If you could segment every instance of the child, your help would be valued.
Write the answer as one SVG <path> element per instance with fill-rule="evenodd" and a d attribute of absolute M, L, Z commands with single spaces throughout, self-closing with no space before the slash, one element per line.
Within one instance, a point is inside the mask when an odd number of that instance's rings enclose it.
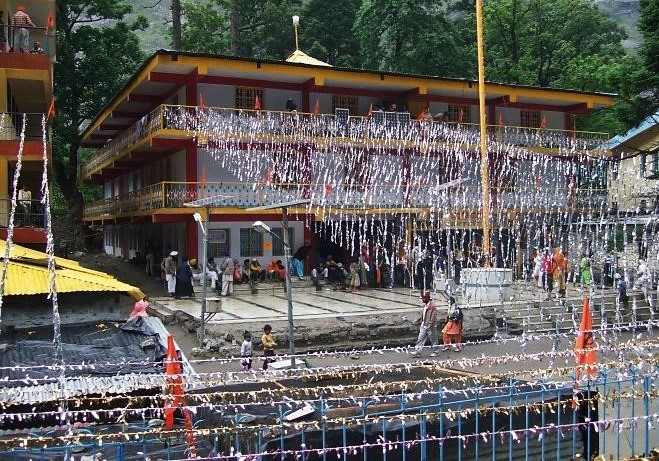
<path fill-rule="evenodd" d="M 252 340 L 252 336 L 249 331 L 245 331 L 243 335 L 244 340 L 241 345 L 241 363 L 242 371 L 247 371 L 251 370 L 253 350 Z"/>
<path fill-rule="evenodd" d="M 272 336 L 272 329 L 270 325 L 266 324 L 263 329 L 263 334 L 261 340 L 262 345 L 264 350 L 264 359 L 263 370 L 267 370 L 267 367 L 270 360 L 269 357 L 275 356 L 274 349 L 277 345 Z"/>
<path fill-rule="evenodd" d="M 453 344 L 453 349 L 457 352 L 461 350 L 461 346 L 463 329 L 463 314 L 461 309 L 457 305 L 455 298 L 451 295 L 450 300 L 449 313 L 447 318 L 447 322 L 442 331 L 443 335 L 443 345 L 442 350 L 448 350 L 451 344 Z"/>

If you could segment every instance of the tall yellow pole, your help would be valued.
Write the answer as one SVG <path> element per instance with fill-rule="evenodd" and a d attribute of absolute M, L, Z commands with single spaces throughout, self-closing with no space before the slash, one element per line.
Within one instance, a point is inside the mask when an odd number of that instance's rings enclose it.
<path fill-rule="evenodd" d="M 483 26 L 482 0 L 476 0 L 477 41 L 478 63 L 479 114 L 480 116 L 480 139 L 481 161 L 482 204 L 483 251 L 486 263 L 486 267 L 490 267 L 490 194 L 489 171 L 487 145 L 487 133 L 485 99 L 485 78 L 484 59 Z"/>

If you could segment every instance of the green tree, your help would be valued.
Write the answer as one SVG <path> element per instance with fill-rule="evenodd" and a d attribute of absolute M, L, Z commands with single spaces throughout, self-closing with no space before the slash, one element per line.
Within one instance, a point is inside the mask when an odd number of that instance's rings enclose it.
<path fill-rule="evenodd" d="M 484 7 L 484 22 L 486 70 L 488 80 L 545 87 L 565 84 L 568 71 L 578 68 L 580 62 L 590 60 L 589 65 L 599 66 L 623 58 L 625 54 L 622 41 L 626 36 L 625 31 L 611 20 L 589 0 L 503 0 L 496 2 L 487 2 Z M 472 14 L 467 25 L 474 22 Z M 599 87 L 590 89 L 607 89 Z"/>
<path fill-rule="evenodd" d="M 309 0 L 305 6 L 301 15 L 300 34 L 300 48 L 312 56 L 334 65 L 344 67 L 360 67 L 359 43 L 352 30 L 360 4 L 358 0 L 333 0 L 331 9 L 327 7 L 327 0 Z"/>
<path fill-rule="evenodd" d="M 353 31 L 360 42 L 362 67 L 371 69 L 448 76 L 464 76 L 468 67 L 468 60 L 463 50 L 454 22 L 449 19 L 449 15 L 444 4 L 435 0 L 364 0 L 357 13 Z"/>
<path fill-rule="evenodd" d="M 57 25 L 57 61 L 55 65 L 55 92 L 57 103 L 57 111 L 53 126 L 52 159 L 55 179 L 62 195 L 68 206 L 69 218 L 75 229 L 80 230 L 82 223 L 83 196 L 78 176 L 79 164 L 84 156 L 79 144 L 79 135 L 84 124 L 93 118 L 142 62 L 144 58 L 133 30 L 147 26 L 143 17 L 130 26 L 121 20 L 131 11 L 131 3 L 118 0 L 59 0 L 56 5 Z"/>
<path fill-rule="evenodd" d="M 182 50 L 194 52 L 222 54 L 228 54 L 230 44 L 226 14 L 224 7 L 226 2 L 222 0 L 211 0 L 209 3 L 201 4 L 197 1 L 187 1 L 182 4 L 185 16 L 185 21 L 182 26 Z"/>

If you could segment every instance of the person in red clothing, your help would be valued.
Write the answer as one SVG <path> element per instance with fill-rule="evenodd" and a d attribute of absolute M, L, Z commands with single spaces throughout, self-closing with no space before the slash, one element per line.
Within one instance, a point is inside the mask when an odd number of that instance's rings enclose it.
<path fill-rule="evenodd" d="M 556 261 L 551 253 L 549 248 L 545 248 L 544 254 L 542 262 L 542 271 L 545 282 L 544 287 L 546 294 L 545 299 L 549 299 L 551 295 L 553 289 L 554 273 L 557 265 Z"/>
<path fill-rule="evenodd" d="M 24 6 L 18 6 L 17 9 L 12 18 L 11 24 L 13 29 L 13 42 L 14 50 L 18 49 L 19 52 L 24 53 L 28 52 L 30 50 L 29 41 L 29 28 L 34 28 L 36 27 L 28 15 Z"/>

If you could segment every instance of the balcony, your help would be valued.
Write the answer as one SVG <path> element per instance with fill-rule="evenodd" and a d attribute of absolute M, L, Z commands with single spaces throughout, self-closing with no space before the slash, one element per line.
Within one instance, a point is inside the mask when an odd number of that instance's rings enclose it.
<path fill-rule="evenodd" d="M 41 229 L 45 228 L 45 214 L 43 206 L 39 200 L 31 200 L 28 206 L 24 207 L 21 203 L 17 203 L 14 218 L 14 228 L 36 228 Z M 11 207 L 11 200 L 5 199 L 0 199 L 0 228 L 5 228 L 9 226 L 10 213 Z"/>
<path fill-rule="evenodd" d="M 459 140 L 462 149 L 476 150 L 480 140 L 480 125 L 437 122 L 421 122 L 411 119 L 409 113 L 375 112 L 370 117 L 350 116 L 346 110 L 338 109 L 335 115 L 243 110 L 219 108 L 161 105 L 100 149 L 81 169 L 82 178 L 88 179 L 127 155 L 137 147 L 148 148 L 145 141 L 155 137 L 186 139 L 195 139 L 198 146 L 220 149 L 241 143 L 311 143 L 320 151 L 339 146 L 361 146 L 366 148 L 442 150 L 449 140 Z M 610 136 L 606 133 L 586 132 L 505 126 L 488 126 L 488 134 L 490 141 L 543 153 L 559 153 L 568 154 L 584 150 L 597 150 Z"/>
<path fill-rule="evenodd" d="M 221 195 L 231 197 L 218 204 L 217 208 L 235 208 L 242 209 L 271 203 L 292 201 L 304 196 L 312 199 L 311 212 L 319 217 L 344 210 L 369 209 L 384 213 L 412 212 L 430 208 L 445 210 L 455 214 L 473 214 L 481 209 L 481 188 L 477 180 L 473 179 L 461 185 L 461 203 L 455 203 L 455 197 L 428 186 L 412 186 L 405 190 L 399 185 L 370 185 L 357 188 L 339 184 L 328 194 L 325 184 L 287 184 L 273 185 L 232 182 L 212 182 L 203 184 L 195 182 L 163 182 L 130 192 L 127 196 L 109 198 L 86 205 L 83 218 L 88 221 L 102 221 L 140 217 L 171 213 L 177 209 L 184 209 L 183 204 L 200 198 Z M 534 212 L 563 213 L 571 207 L 574 213 L 606 211 L 607 191 L 602 189 L 581 189 L 575 196 L 570 198 L 567 190 L 558 188 L 539 188 L 532 184 L 523 182 L 516 187 L 501 188 L 497 190 L 497 205 L 506 212 L 519 209 L 519 196 L 526 197 L 525 210 Z"/>
<path fill-rule="evenodd" d="M 44 27 L 26 27 L 29 33 L 29 49 L 20 51 L 19 47 L 18 38 L 14 37 L 13 28 L 5 25 L 6 29 L 7 45 L 8 49 L 0 53 L 0 68 L 15 69 L 36 69 L 49 70 L 51 63 L 55 61 L 56 57 L 56 42 L 55 33 L 52 28 L 49 30 Z M 35 48 L 36 43 L 40 44 L 40 48 Z"/>

